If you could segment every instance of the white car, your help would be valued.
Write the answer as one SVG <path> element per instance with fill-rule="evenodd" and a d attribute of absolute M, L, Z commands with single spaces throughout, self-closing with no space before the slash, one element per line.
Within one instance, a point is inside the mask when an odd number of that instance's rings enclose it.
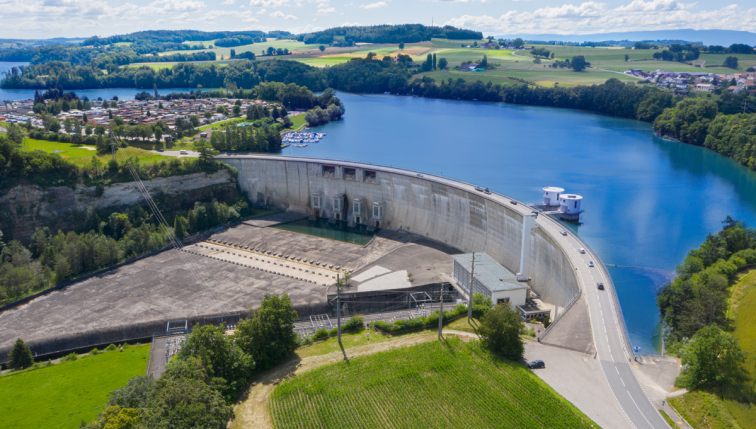
<path fill-rule="evenodd" d="M 580 247 L 582 248 L 577 249 L 579 250 L 579 253 L 584 254 L 586 253 L 584 248 Z"/>
<path fill-rule="evenodd" d="M 589 267 L 594 267 L 594 265 L 593 261 L 589 261 L 589 264 L 588 262 Z"/>
<path fill-rule="evenodd" d="M 188 151 L 184 150 L 180 150 L 180 155 L 188 155 Z"/>
<path fill-rule="evenodd" d="M 567 231 L 563 229 L 564 230 L 560 230 L 560 234 L 564 236 L 567 236 Z"/>

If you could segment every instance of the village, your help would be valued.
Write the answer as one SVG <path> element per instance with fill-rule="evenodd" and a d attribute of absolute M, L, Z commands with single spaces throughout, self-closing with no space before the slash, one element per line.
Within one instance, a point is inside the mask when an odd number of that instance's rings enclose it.
<path fill-rule="evenodd" d="M 183 99 L 171 100 L 89 100 L 85 98 L 86 106 L 92 105 L 90 109 L 70 109 L 53 116 L 62 124 L 68 119 L 82 122 L 93 127 L 102 126 L 109 128 L 113 118 L 120 117 L 126 125 L 134 126 L 139 125 L 155 126 L 161 120 L 170 130 L 176 130 L 178 121 L 185 120 L 189 122 L 194 115 L 201 124 L 210 124 L 224 121 L 234 116 L 243 116 L 251 107 L 258 106 L 265 108 L 280 107 L 276 104 L 260 100 L 221 98 Z M 42 115 L 34 112 L 34 99 L 19 101 L 9 101 L 0 106 L 0 121 L 19 124 L 31 123 L 33 127 L 44 128 Z M 58 133 L 67 133 L 62 127 Z M 163 138 L 168 141 L 171 137 L 167 135 Z M 288 112 L 296 115 L 302 112 Z"/>
<path fill-rule="evenodd" d="M 703 72 L 678 72 L 659 69 L 655 71 L 645 72 L 641 69 L 629 69 L 624 74 L 647 80 L 651 83 L 663 88 L 674 89 L 676 94 L 683 94 L 690 91 L 709 92 L 717 90 L 726 90 L 738 94 L 743 91 L 747 91 L 752 95 L 756 94 L 756 73 L 752 72 L 748 73 L 741 73 L 723 74 Z"/>

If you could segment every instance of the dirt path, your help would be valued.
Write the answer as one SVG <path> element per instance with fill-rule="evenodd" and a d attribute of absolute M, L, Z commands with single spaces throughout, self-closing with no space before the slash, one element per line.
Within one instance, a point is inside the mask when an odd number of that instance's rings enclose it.
<path fill-rule="evenodd" d="M 319 367 L 325 365 L 341 361 L 343 359 L 342 352 L 339 350 L 328 354 L 289 361 L 274 369 L 258 376 L 254 381 L 248 392 L 235 408 L 236 417 L 229 427 L 233 429 L 274 429 L 268 407 L 268 397 L 277 384 L 291 377 Z M 438 335 L 425 333 L 398 337 L 394 340 L 347 349 L 347 356 L 351 358 L 418 344 L 435 340 Z"/>

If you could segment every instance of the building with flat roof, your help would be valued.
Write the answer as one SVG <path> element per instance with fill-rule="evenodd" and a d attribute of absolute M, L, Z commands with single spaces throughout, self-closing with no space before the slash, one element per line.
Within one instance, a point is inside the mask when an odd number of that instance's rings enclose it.
<path fill-rule="evenodd" d="M 475 270 L 472 286 L 473 294 L 478 293 L 491 298 L 494 305 L 504 302 L 508 302 L 515 307 L 525 305 L 528 298 L 529 286 L 525 283 L 519 282 L 514 274 L 485 253 L 475 253 Z M 453 255 L 453 278 L 464 291 L 469 295 L 470 281 L 473 253 Z"/>

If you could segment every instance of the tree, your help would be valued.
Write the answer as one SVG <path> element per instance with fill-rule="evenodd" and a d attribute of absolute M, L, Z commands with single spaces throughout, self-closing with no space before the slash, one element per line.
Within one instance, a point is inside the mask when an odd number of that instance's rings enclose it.
<path fill-rule="evenodd" d="M 677 381 L 680 386 L 692 390 L 708 384 L 724 389 L 725 386 L 735 383 L 740 379 L 743 373 L 741 366 L 745 361 L 746 353 L 742 351 L 735 337 L 731 334 L 723 331 L 714 325 L 701 328 L 688 342 L 681 354 L 682 358 L 683 370 Z"/>
<path fill-rule="evenodd" d="M 572 60 L 571 61 L 571 66 L 573 70 L 579 72 L 585 70 L 588 64 L 585 60 L 584 56 L 573 56 Z"/>
<path fill-rule="evenodd" d="M 241 116 L 241 108 L 239 105 L 235 105 L 233 108 L 233 115 L 234 117 L 238 117 Z"/>
<path fill-rule="evenodd" d="M 447 68 L 448 63 L 446 59 L 447 58 L 440 58 L 438 62 L 438 69 L 443 70 Z"/>
<path fill-rule="evenodd" d="M 398 46 L 400 50 L 404 50 L 405 46 L 406 45 L 402 42 L 400 42 Z"/>
<path fill-rule="evenodd" d="M 239 323 L 235 336 L 237 345 L 245 352 L 251 355 L 256 363 L 258 370 L 264 370 L 274 367 L 290 352 L 297 346 L 297 337 L 293 330 L 295 321 L 298 317 L 287 294 L 281 296 L 275 295 L 266 295 L 260 307 L 257 311 L 252 310 L 252 317 Z"/>
<path fill-rule="evenodd" d="M 188 225 L 188 221 L 184 217 L 179 215 L 175 217 L 174 224 L 174 234 L 179 238 L 183 238 L 188 234 L 187 229 Z"/>
<path fill-rule="evenodd" d="M 199 153 L 199 159 L 201 163 L 208 163 L 211 159 L 211 158 L 220 152 L 213 150 L 212 146 L 204 139 L 198 139 L 193 146 L 194 150 Z"/>
<path fill-rule="evenodd" d="M 140 421 L 141 421 L 138 409 L 130 408 L 123 408 L 119 406 L 111 405 L 106 408 L 97 419 L 88 425 L 82 427 L 85 429 L 139 429 L 141 426 Z"/>
<path fill-rule="evenodd" d="M 204 117 L 209 120 L 212 116 L 212 112 L 210 112 L 209 110 L 204 112 Z"/>
<path fill-rule="evenodd" d="M 435 53 L 433 53 L 432 62 L 432 67 L 435 71 L 437 68 L 437 57 Z"/>
<path fill-rule="evenodd" d="M 146 375 L 142 376 L 138 375 L 129 380 L 127 384 L 119 388 L 115 391 L 110 392 L 110 397 L 107 404 L 109 406 L 116 406 L 126 408 L 145 408 L 149 400 L 149 393 L 154 384 L 155 380 L 152 375 Z"/>
<path fill-rule="evenodd" d="M 179 359 L 198 358 L 207 369 L 209 374 L 215 378 L 221 378 L 225 380 L 222 389 L 225 397 L 230 401 L 234 400 L 245 386 L 253 373 L 255 364 L 252 357 L 234 344 L 233 337 L 225 335 L 225 326 L 206 325 L 202 327 L 195 327 L 193 331 L 183 346 L 178 356 Z"/>
<path fill-rule="evenodd" d="M 629 55 L 625 54 L 624 57 L 625 62 L 628 62 L 629 58 Z"/>
<path fill-rule="evenodd" d="M 12 369 L 20 369 L 27 368 L 33 365 L 33 356 L 30 348 L 26 345 L 22 339 L 18 338 L 11 351 L 9 357 L 8 367 Z"/>
<path fill-rule="evenodd" d="M 518 49 L 524 45 L 524 40 L 521 38 L 517 38 L 513 40 L 513 44 L 515 49 Z"/>
<path fill-rule="evenodd" d="M 234 415 L 232 408 L 226 404 L 225 400 L 217 390 L 202 381 L 186 378 L 162 377 L 155 384 L 148 407 L 144 410 L 143 427 L 156 428 L 170 428 L 225 429 L 228 422 Z"/>
<path fill-rule="evenodd" d="M 236 54 L 235 49 L 231 49 L 230 52 L 230 58 L 235 58 Z"/>
<path fill-rule="evenodd" d="M 154 134 L 155 140 L 158 142 L 162 142 L 163 132 L 162 128 L 159 127 L 155 127 Z"/>
<path fill-rule="evenodd" d="M 738 59 L 739 58 L 730 56 L 725 59 L 723 65 L 726 67 L 734 69 L 737 69 L 738 65 Z"/>
<path fill-rule="evenodd" d="M 325 46 L 321 45 L 320 45 L 318 49 L 322 52 L 326 49 Z"/>
<path fill-rule="evenodd" d="M 524 352 L 524 346 L 520 336 L 520 332 L 522 328 L 522 324 L 520 316 L 508 303 L 502 303 L 492 310 L 487 312 L 483 317 L 481 322 L 480 334 L 485 338 L 484 343 L 494 352 L 505 358 L 517 361 L 522 359 Z"/>

